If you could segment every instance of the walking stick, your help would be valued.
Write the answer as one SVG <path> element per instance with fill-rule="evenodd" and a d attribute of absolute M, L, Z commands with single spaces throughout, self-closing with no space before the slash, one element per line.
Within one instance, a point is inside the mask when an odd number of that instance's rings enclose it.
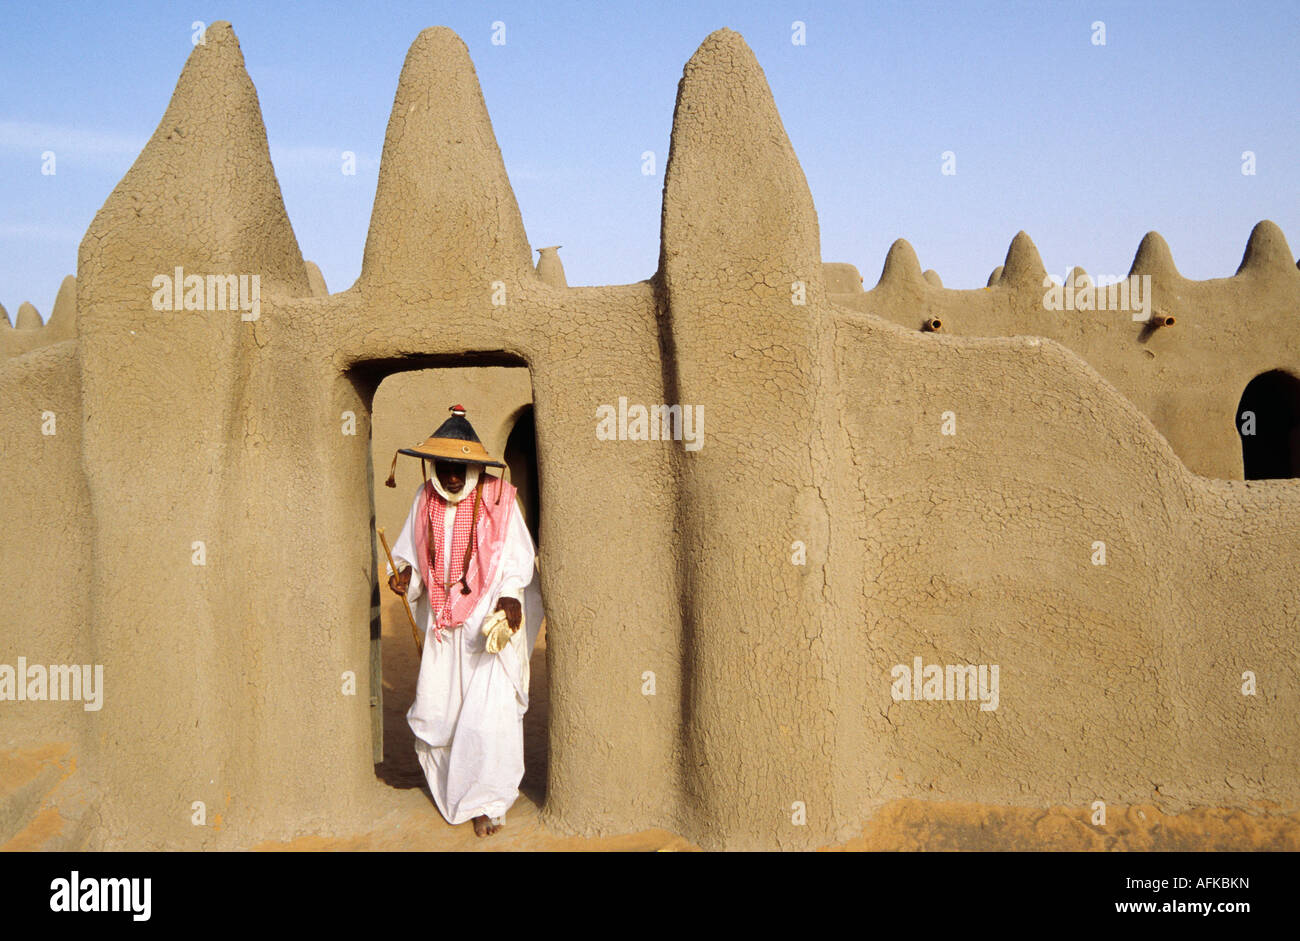
<path fill-rule="evenodd" d="M 405 594 L 401 593 L 403 604 L 410 623 L 418 654 L 422 655 L 423 643 L 411 608 Z M 384 549 L 390 566 L 394 574 L 398 573 L 398 569 L 394 562 L 392 555 L 384 534 L 384 530 L 381 526 L 377 531 Z"/>

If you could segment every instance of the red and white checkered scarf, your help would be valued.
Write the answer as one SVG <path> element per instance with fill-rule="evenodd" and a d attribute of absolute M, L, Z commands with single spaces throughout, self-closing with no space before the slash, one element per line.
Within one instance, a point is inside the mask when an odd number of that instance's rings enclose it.
<path fill-rule="evenodd" d="M 421 492 L 416 518 L 428 524 L 415 526 L 416 551 L 421 561 L 423 575 L 434 617 L 435 640 L 441 641 L 442 631 L 463 623 L 472 612 L 496 574 L 512 508 L 515 502 L 516 488 L 498 477 L 482 473 L 479 480 L 481 487 L 476 518 L 474 493 L 469 493 L 457 503 L 453 523 L 449 569 L 440 553 L 445 540 L 445 511 L 448 503 L 434 488 L 431 480 L 426 482 Z M 465 555 L 472 533 L 475 545 L 467 575 L 465 571 Z M 470 593 L 461 594 L 467 584 Z"/>

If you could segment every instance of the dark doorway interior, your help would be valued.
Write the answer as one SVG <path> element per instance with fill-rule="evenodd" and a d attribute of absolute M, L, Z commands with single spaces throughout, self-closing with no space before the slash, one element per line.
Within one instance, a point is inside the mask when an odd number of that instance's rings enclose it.
<path fill-rule="evenodd" d="M 1300 380 L 1283 370 L 1273 370 L 1259 375 L 1249 383 L 1243 393 L 1237 412 L 1237 430 L 1241 438 L 1245 479 L 1279 479 L 1300 477 Z"/>
<path fill-rule="evenodd" d="M 535 545 L 540 547 L 539 534 L 539 483 L 537 477 L 537 455 L 534 410 L 531 404 L 521 410 L 508 437 L 505 449 L 504 459 L 508 466 L 511 483 L 518 489 L 518 496 L 525 520 Z"/>
<path fill-rule="evenodd" d="M 549 688 L 546 657 L 546 623 L 544 619 L 530 663 L 529 709 L 524 718 L 525 774 L 520 789 L 540 807 L 544 802 L 548 767 L 548 746 Z M 539 570 L 542 563 L 539 537 L 540 521 L 540 489 L 534 413 L 534 407 L 530 404 L 518 410 L 506 442 L 503 459 L 508 466 L 510 482 L 517 488 L 519 504 L 538 553 Z"/>

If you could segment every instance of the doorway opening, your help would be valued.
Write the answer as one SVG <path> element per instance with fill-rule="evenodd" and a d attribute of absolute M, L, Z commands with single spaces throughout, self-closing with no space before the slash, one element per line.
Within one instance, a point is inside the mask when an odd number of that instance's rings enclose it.
<path fill-rule="evenodd" d="M 506 442 L 503 459 L 510 468 L 510 482 L 518 488 L 518 495 L 525 521 L 535 545 L 540 549 L 540 513 L 539 482 L 536 475 L 538 465 L 537 460 L 536 432 L 533 405 L 529 404 L 519 409 L 512 420 L 512 426 Z"/>
<path fill-rule="evenodd" d="M 1246 386 L 1237 409 L 1237 431 L 1241 438 L 1244 473 L 1244 479 L 1279 479 L 1300 477 L 1300 379 L 1282 370 L 1273 370 L 1259 375 Z"/>
<path fill-rule="evenodd" d="M 398 458 L 395 489 L 383 485 L 394 451 L 427 438 L 449 415 L 449 406 L 461 405 L 487 451 L 507 464 L 506 479 L 519 488 L 519 502 L 535 542 L 541 508 L 530 372 L 523 365 L 450 365 L 385 372 L 375 388 L 371 405 L 372 504 L 375 526 L 384 528 L 390 547 L 397 541 L 423 478 L 417 458 Z M 387 559 L 376 537 L 375 590 L 372 602 L 371 647 L 372 688 L 381 693 L 372 700 L 372 731 L 376 777 L 396 789 L 427 787 L 405 714 L 414 701 L 420 665 L 412 630 L 401 599 L 387 587 Z M 547 768 L 548 704 L 544 624 L 530 660 L 529 707 L 524 717 L 525 773 L 520 790 L 540 807 L 544 799 Z"/>

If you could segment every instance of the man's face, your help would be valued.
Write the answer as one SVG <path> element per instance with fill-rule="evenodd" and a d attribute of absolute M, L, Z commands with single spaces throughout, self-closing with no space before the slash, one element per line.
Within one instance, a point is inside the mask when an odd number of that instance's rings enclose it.
<path fill-rule="evenodd" d="M 466 477 L 466 465 L 458 463 L 442 461 L 434 461 L 435 473 L 440 483 L 448 493 L 455 494 L 459 492 L 464 485 Z"/>

